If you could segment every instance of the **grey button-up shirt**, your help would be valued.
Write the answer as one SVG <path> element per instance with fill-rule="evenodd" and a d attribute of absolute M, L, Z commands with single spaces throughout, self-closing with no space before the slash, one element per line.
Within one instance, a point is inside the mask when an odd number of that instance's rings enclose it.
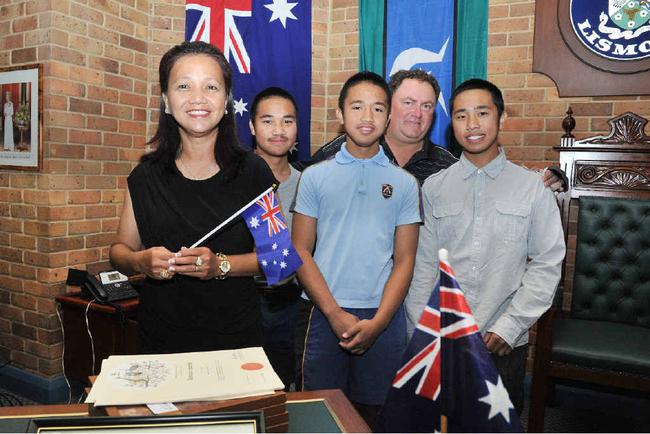
<path fill-rule="evenodd" d="M 501 148 L 498 157 L 482 168 L 476 168 L 463 154 L 459 162 L 427 179 L 422 188 L 425 223 L 420 232 L 413 279 L 405 302 L 409 334 L 413 331 L 439 277 L 438 249 L 443 248 L 449 250 L 449 260 L 483 334 L 488 331 L 496 333 L 512 347 L 523 345 L 528 341 L 528 330 L 550 306 L 561 274 L 561 264 L 566 250 L 559 212 L 554 194 L 544 186 L 539 174 L 508 162 Z"/>

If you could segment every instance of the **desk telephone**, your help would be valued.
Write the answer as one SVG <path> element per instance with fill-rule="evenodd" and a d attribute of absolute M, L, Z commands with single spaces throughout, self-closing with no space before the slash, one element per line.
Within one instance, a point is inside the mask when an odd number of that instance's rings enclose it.
<path fill-rule="evenodd" d="M 117 271 L 100 272 L 101 283 L 92 274 L 87 274 L 84 282 L 82 288 L 90 293 L 92 297 L 101 302 L 110 302 L 137 297 L 138 293 L 129 282 L 127 277 Z"/>

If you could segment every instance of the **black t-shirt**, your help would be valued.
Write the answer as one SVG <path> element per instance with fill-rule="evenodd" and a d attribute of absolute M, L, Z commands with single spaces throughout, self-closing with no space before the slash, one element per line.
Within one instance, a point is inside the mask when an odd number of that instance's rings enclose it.
<path fill-rule="evenodd" d="M 221 171 L 209 179 L 196 181 L 185 178 L 176 167 L 168 167 L 160 163 L 145 162 L 137 166 L 128 178 L 128 184 L 139 233 L 144 249 L 162 245 L 174 253 L 184 246 L 188 247 L 276 182 L 271 171 L 261 158 L 249 153 L 244 157 L 239 171 L 227 181 Z M 250 336 L 250 330 L 259 327 L 259 300 L 252 277 L 229 277 L 223 280 L 213 279 L 205 280 L 179 275 L 169 280 L 146 279 L 140 294 L 139 319 L 141 345 L 146 352 L 168 352 L 214 350 L 252 344 L 244 337 L 239 341 L 236 335 Z M 248 253 L 254 251 L 254 241 L 241 217 L 237 217 L 212 237 L 201 244 L 216 253 L 220 252 L 229 255 Z"/>

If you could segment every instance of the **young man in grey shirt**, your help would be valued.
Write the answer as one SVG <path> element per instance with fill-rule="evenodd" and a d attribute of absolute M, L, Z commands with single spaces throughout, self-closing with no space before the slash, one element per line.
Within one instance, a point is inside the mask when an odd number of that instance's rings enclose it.
<path fill-rule="evenodd" d="M 293 203 L 301 173 L 288 163 L 289 153 L 296 143 L 298 131 L 297 126 L 297 105 L 292 95 L 282 88 L 270 87 L 257 94 L 251 107 L 249 126 L 255 139 L 255 153 L 265 160 L 272 171 L 274 176 L 280 183 L 277 191 L 284 216 L 290 230 L 292 226 L 292 213 L 288 210 Z M 294 334 L 298 319 L 300 290 L 294 276 L 284 282 L 272 287 L 267 286 L 266 281 L 258 280 L 264 338 L 263 345 L 273 367 L 285 385 L 285 390 L 289 390 L 291 383 L 295 382 Z"/>
<path fill-rule="evenodd" d="M 458 162 L 428 178 L 423 186 L 424 225 L 420 231 L 414 275 L 405 303 L 410 334 L 412 332 L 438 278 L 438 248 L 449 250 L 449 261 L 454 269 L 502 379 L 516 410 L 521 414 L 523 406 L 523 386 L 529 329 L 550 306 L 560 277 L 565 245 L 558 208 L 553 193 L 545 187 L 538 174 L 509 162 L 498 144 L 498 134 L 506 117 L 501 91 L 493 84 L 483 80 L 473 79 L 462 83 L 454 92 L 451 100 L 452 128 L 456 139 L 464 150 Z"/>

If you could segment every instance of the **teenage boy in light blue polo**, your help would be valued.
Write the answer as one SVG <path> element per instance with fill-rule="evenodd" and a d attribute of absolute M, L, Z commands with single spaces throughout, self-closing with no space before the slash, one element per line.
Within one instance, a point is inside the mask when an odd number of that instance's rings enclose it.
<path fill-rule="evenodd" d="M 293 242 L 304 263 L 297 273 L 313 306 L 309 322 L 303 361 L 303 385 L 305 390 L 338 388 L 344 391 L 371 426 L 399 365 L 406 342 L 405 316 L 402 305 L 412 274 L 420 221 L 419 190 L 417 180 L 402 169 L 390 163 L 379 143 L 389 120 L 390 92 L 383 78 L 369 71 L 353 75 L 344 85 L 339 98 L 337 117 L 346 130 L 346 143 L 333 159 L 314 165 L 304 171 L 298 188 L 293 220 Z"/>

